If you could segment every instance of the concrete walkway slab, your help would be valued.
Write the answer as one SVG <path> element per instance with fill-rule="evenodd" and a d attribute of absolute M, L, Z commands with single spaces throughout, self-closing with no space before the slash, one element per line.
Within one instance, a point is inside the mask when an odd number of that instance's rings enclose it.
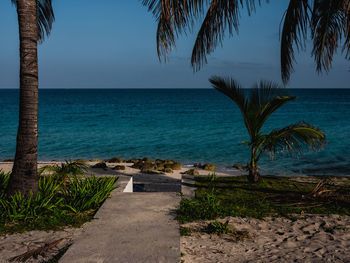
<path fill-rule="evenodd" d="M 127 193 L 113 192 L 110 199 L 108 199 L 95 215 L 95 219 L 84 227 L 84 233 L 74 243 L 68 250 L 59 262 L 64 263 L 111 263 L 115 262 L 132 263 L 162 262 L 171 263 L 180 262 L 180 241 L 179 226 L 175 218 L 175 210 L 179 203 L 180 197 L 175 193 L 166 192 L 166 193 L 157 192 L 151 193 Z"/>

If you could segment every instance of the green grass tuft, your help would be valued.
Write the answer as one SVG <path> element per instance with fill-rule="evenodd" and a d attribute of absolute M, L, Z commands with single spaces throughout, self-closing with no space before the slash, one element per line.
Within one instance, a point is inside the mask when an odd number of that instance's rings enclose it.
<path fill-rule="evenodd" d="M 322 214 L 331 214 L 350 215 L 350 203 L 308 199 L 302 198 L 311 192 L 317 183 L 305 182 L 298 182 L 288 177 L 264 177 L 261 182 L 253 184 L 249 182 L 245 176 L 229 177 L 216 177 L 214 174 L 207 177 L 195 177 L 197 188 L 195 198 L 191 200 L 185 199 L 181 200 L 177 215 L 177 219 L 182 223 L 203 219 L 203 220 L 221 218 L 228 216 L 234 216 L 260 218 L 270 215 L 287 216 L 294 213 L 299 214 L 307 213 Z M 350 188 L 349 184 L 350 178 L 343 179 L 343 187 L 332 184 L 327 185 L 327 189 L 331 189 L 340 193 L 350 193 Z"/>

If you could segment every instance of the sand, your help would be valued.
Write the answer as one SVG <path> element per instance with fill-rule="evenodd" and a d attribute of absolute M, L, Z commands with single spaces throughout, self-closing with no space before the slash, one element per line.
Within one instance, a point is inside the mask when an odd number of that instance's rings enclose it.
<path fill-rule="evenodd" d="M 193 233 L 189 236 L 185 236 L 181 237 L 181 252 L 185 255 L 181 258 L 187 263 L 196 262 L 268 262 L 350 262 L 350 216 L 326 215 L 294 215 L 296 220 L 284 218 L 276 218 L 268 217 L 263 220 L 248 218 L 229 217 L 217 221 L 224 222 L 229 219 L 229 224 L 233 226 L 236 230 L 247 230 L 251 238 L 243 241 L 234 241 L 230 235 L 224 235 L 220 236 L 201 233 Z M 202 228 L 207 225 L 209 221 L 200 221 L 198 222 L 184 224 L 183 226 L 195 228 Z"/>

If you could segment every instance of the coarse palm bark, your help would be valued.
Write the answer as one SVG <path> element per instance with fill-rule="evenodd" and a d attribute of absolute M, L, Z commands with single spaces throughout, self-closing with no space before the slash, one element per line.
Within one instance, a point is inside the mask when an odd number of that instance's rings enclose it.
<path fill-rule="evenodd" d="M 43 41 L 45 36 L 50 34 L 54 17 L 52 5 L 52 0 L 11 0 L 17 9 L 19 29 L 20 49 L 20 94 L 19 123 L 17 137 L 16 151 L 14 163 L 7 191 L 10 195 L 18 191 L 27 196 L 32 192 L 35 194 L 38 189 L 37 160 L 38 132 L 38 69 L 37 46 L 38 41 Z"/>
<path fill-rule="evenodd" d="M 37 4 L 36 0 L 17 0 L 17 9 L 20 40 L 20 94 L 19 123 L 17 137 L 16 153 L 13 168 L 7 192 L 11 194 L 18 191 L 28 196 L 31 190 L 35 195 L 38 189 L 37 160 L 38 130 L 38 69 L 37 46 L 38 37 L 37 20 Z"/>

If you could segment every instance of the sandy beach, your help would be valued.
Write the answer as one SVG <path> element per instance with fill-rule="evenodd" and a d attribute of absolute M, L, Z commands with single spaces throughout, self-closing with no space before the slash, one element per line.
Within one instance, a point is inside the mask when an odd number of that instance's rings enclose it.
<path fill-rule="evenodd" d="M 248 232 L 249 238 L 237 241 L 228 234 L 220 236 L 197 232 L 192 233 L 188 236 L 182 236 L 180 242 L 183 262 L 288 262 L 350 262 L 349 248 L 350 244 L 350 216 L 328 215 L 293 215 L 291 219 L 283 217 L 268 217 L 262 220 L 250 218 L 229 217 L 217 220 L 221 222 L 228 220 L 230 225 L 236 230 Z M 0 236 L 0 259 L 8 259 L 49 242 L 64 238 L 58 248 L 51 250 L 45 258 L 32 259 L 28 262 L 40 262 L 57 253 L 58 249 L 73 242 L 85 228 L 77 229 L 68 228 L 54 233 L 42 231 L 32 231 L 20 234 Z M 175 170 L 171 173 L 153 174 L 142 174 L 139 169 L 131 168 L 132 163 L 107 163 L 107 169 L 89 168 L 88 174 L 93 173 L 97 176 L 116 176 L 121 175 L 134 176 L 134 180 L 139 183 L 146 182 L 172 182 L 181 180 L 182 173 L 188 170 L 188 167 Z M 197 229 L 205 227 L 209 221 L 199 221 L 180 225 L 184 227 L 188 227 Z M 11 171 L 12 162 L 1 162 L 0 169 Z M 217 176 L 228 176 L 237 175 L 237 171 L 231 174 L 218 172 Z M 51 164 L 55 164 L 59 162 L 40 162 L 39 167 Z M 111 170 L 117 165 L 125 166 L 125 170 Z M 207 176 L 209 172 L 202 169 L 198 169 L 200 175 Z M 88 162 L 90 167 L 99 162 Z"/>
<path fill-rule="evenodd" d="M 195 262 L 296 262 L 350 262 L 349 248 L 350 242 L 350 216 L 326 215 L 294 215 L 295 219 L 279 218 L 268 217 L 263 220 L 248 218 L 229 217 L 217 221 L 224 222 L 229 219 L 229 224 L 237 230 L 243 230 L 248 231 L 250 238 L 245 240 L 237 241 L 233 240 L 230 235 L 224 235 L 220 236 L 203 233 L 193 233 L 189 236 L 181 236 L 181 250 L 184 255 L 182 258 L 186 263 Z M 208 224 L 209 220 L 184 224 L 183 226 L 194 228 L 201 228 Z"/>

